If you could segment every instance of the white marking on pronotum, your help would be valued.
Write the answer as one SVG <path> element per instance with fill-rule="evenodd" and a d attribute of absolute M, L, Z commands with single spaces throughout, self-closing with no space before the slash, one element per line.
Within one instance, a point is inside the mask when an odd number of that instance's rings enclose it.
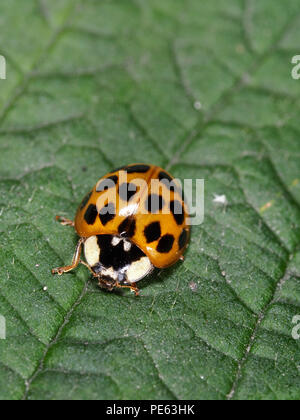
<path fill-rule="evenodd" d="M 6 60 L 4 56 L 0 55 L 0 79 L 5 80 L 6 78 Z"/>
<path fill-rule="evenodd" d="M 112 243 L 111 241 L 112 246 L 116 246 L 121 242 L 122 238 L 120 238 L 116 236 L 115 235 L 112 239 Z"/>
<path fill-rule="evenodd" d="M 129 252 L 130 251 L 132 246 L 131 244 L 132 243 L 128 241 L 124 241 L 124 250 L 125 252 Z"/>
<path fill-rule="evenodd" d="M 90 236 L 85 242 L 84 247 L 85 257 L 88 264 L 92 267 L 98 263 L 99 262 L 100 250 L 97 240 L 97 236 Z"/>

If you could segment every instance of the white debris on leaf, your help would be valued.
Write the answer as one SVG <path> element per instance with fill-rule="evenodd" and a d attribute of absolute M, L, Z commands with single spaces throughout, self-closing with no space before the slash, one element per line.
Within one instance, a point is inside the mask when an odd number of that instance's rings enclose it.
<path fill-rule="evenodd" d="M 195 103 L 194 101 L 194 106 L 195 110 L 201 110 L 202 109 L 202 105 L 201 102 L 197 101 Z"/>
<path fill-rule="evenodd" d="M 197 283 L 193 282 L 192 281 L 189 285 L 190 288 L 193 292 L 197 291 L 198 287 Z"/>
<path fill-rule="evenodd" d="M 223 195 L 214 194 L 214 198 L 213 201 L 214 203 L 226 206 L 228 203 L 228 201 L 226 195 L 223 194 Z"/>

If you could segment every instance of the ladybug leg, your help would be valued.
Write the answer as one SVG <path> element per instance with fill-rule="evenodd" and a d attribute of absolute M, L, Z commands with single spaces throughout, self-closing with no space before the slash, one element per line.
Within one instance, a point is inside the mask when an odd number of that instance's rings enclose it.
<path fill-rule="evenodd" d="M 70 271 L 77 267 L 80 261 L 80 257 L 82 248 L 82 244 L 83 244 L 85 240 L 84 238 L 80 238 L 80 239 L 77 244 L 76 248 L 72 261 L 71 265 L 70 265 L 63 267 L 55 268 L 52 270 L 52 274 L 55 274 L 62 275 L 62 274 Z"/>
<path fill-rule="evenodd" d="M 135 296 L 139 296 L 140 294 L 140 292 L 137 286 L 136 287 L 136 283 L 132 283 L 130 287 L 131 288 L 131 292 L 132 290 L 135 294 Z"/>
<path fill-rule="evenodd" d="M 64 217 L 58 216 L 56 216 L 55 219 L 60 222 L 63 226 L 70 226 L 74 227 L 75 225 L 73 221 Z"/>
<path fill-rule="evenodd" d="M 121 285 L 118 281 L 115 286 L 115 287 L 122 288 L 131 288 L 129 289 L 135 293 L 135 296 L 139 296 L 140 292 L 137 286 L 136 287 L 136 283 L 132 283 L 131 285 Z"/>
<path fill-rule="evenodd" d="M 84 265 L 84 266 L 88 268 L 88 269 L 94 277 L 98 277 L 98 273 L 97 275 L 92 269 L 85 261 L 81 260 L 79 262 Z"/>

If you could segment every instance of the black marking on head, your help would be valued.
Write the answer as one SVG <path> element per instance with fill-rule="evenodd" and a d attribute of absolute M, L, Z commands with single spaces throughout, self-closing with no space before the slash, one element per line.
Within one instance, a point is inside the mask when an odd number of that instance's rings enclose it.
<path fill-rule="evenodd" d="M 115 205 L 113 203 L 109 203 L 106 205 L 100 210 L 99 215 L 100 220 L 103 226 L 104 226 L 115 217 L 116 213 Z"/>
<path fill-rule="evenodd" d="M 182 225 L 182 224 L 184 221 L 184 209 L 182 203 L 177 200 L 175 200 L 170 202 L 170 209 L 172 213 L 177 224 L 178 225 Z"/>
<path fill-rule="evenodd" d="M 150 212 L 151 213 L 156 213 L 161 210 L 163 209 L 165 203 L 163 197 L 159 195 L 155 194 L 150 194 L 147 199 L 145 205 L 146 210 Z"/>
<path fill-rule="evenodd" d="M 106 268 L 113 267 L 114 270 L 119 270 L 144 257 L 145 255 L 137 246 L 132 243 L 132 248 L 128 251 L 124 251 L 124 242 L 122 241 L 116 246 L 112 246 L 112 239 L 113 235 L 98 235 L 97 238 L 98 244 L 101 250 L 100 255 L 100 264 Z"/>
<path fill-rule="evenodd" d="M 178 242 L 179 245 L 179 249 L 183 249 L 186 245 L 188 240 L 188 233 L 186 229 L 183 229 L 179 237 Z"/>
<path fill-rule="evenodd" d="M 82 201 L 80 206 L 80 210 L 81 210 L 85 207 L 89 200 L 92 194 L 92 191 L 90 192 L 86 195 Z"/>
<path fill-rule="evenodd" d="M 148 244 L 149 243 L 153 242 L 157 240 L 161 237 L 161 229 L 160 222 L 157 221 L 150 224 L 145 228 L 144 233 Z"/>
<path fill-rule="evenodd" d="M 88 225 L 92 225 L 94 224 L 98 213 L 97 214 L 97 209 L 95 205 L 91 204 L 90 204 L 86 211 L 84 215 L 84 218 Z"/>
<path fill-rule="evenodd" d="M 130 201 L 135 194 L 137 193 L 138 189 L 138 188 L 135 184 L 131 183 L 123 183 L 119 188 L 119 194 L 121 199 L 125 201 Z"/>
<path fill-rule="evenodd" d="M 101 275 L 101 277 L 99 277 L 99 286 L 104 289 L 111 291 L 112 291 L 116 284 L 116 280 L 108 276 Z M 94 267 L 91 268 L 94 270 Z"/>
<path fill-rule="evenodd" d="M 118 231 L 121 236 L 130 238 L 134 236 L 135 235 L 136 227 L 136 221 L 134 218 L 130 217 L 128 217 L 119 225 L 118 230 Z"/>
<path fill-rule="evenodd" d="M 170 252 L 173 246 L 175 240 L 174 236 L 170 234 L 165 234 L 160 240 L 156 249 L 160 253 L 166 253 Z"/>
<path fill-rule="evenodd" d="M 118 182 L 118 176 L 114 175 L 108 177 L 101 181 L 97 188 L 96 187 L 96 192 L 102 192 L 107 190 L 116 186 Z"/>

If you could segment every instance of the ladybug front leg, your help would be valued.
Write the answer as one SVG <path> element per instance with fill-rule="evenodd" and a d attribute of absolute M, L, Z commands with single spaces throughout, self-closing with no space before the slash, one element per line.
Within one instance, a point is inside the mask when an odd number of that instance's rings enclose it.
<path fill-rule="evenodd" d="M 75 223 L 71 220 L 64 217 L 58 216 L 57 215 L 55 219 L 60 222 L 63 226 L 70 226 L 74 227 L 75 225 Z"/>
<path fill-rule="evenodd" d="M 55 268 L 52 270 L 52 274 L 55 274 L 62 275 L 62 274 L 70 271 L 77 267 L 80 261 L 80 258 L 82 247 L 83 242 L 84 244 L 85 238 L 80 238 L 80 239 L 77 244 L 76 248 L 72 261 L 71 265 L 70 265 L 63 267 Z"/>
<path fill-rule="evenodd" d="M 131 291 L 135 293 L 135 296 L 139 296 L 140 292 L 138 288 L 135 283 L 133 283 L 130 285 L 121 285 L 121 284 L 117 282 L 115 286 L 119 288 L 130 288 Z"/>

